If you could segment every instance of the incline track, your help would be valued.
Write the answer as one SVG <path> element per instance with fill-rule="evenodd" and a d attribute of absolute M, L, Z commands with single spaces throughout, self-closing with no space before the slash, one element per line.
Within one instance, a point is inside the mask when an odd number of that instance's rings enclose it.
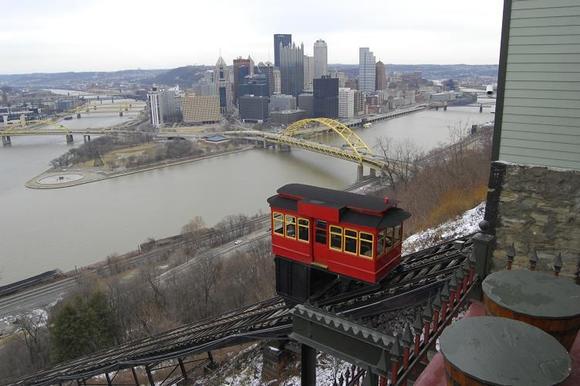
<path fill-rule="evenodd" d="M 276 297 L 207 320 L 186 325 L 153 337 L 131 342 L 83 357 L 21 379 L 13 384 L 40 385 L 56 384 L 62 381 L 83 380 L 103 373 L 145 365 L 148 365 L 246 342 L 250 340 L 287 338 L 292 328 L 291 307 L 286 305 L 282 298 Z M 345 293 L 339 289 L 331 288 L 317 300 L 317 303 L 337 314 L 370 313 L 377 309 L 402 308 L 408 303 L 411 307 L 423 301 L 457 270 L 461 268 L 471 247 L 468 236 L 444 243 L 403 257 L 401 265 L 380 283 L 373 286 L 359 286 L 355 284 Z M 457 241 L 464 242 L 461 248 L 457 248 Z"/>

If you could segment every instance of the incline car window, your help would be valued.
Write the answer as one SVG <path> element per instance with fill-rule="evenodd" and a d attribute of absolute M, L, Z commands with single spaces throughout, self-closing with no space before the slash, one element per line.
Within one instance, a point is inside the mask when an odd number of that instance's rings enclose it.
<path fill-rule="evenodd" d="M 342 228 L 340 227 L 334 226 L 330 226 L 330 248 L 335 250 L 342 251 Z"/>
<path fill-rule="evenodd" d="M 360 256 L 369 257 L 373 258 L 373 235 L 368 233 L 362 232 L 360 232 L 360 237 L 359 252 Z"/>
<path fill-rule="evenodd" d="M 317 220 L 316 223 L 315 239 L 317 243 L 326 244 L 327 240 L 327 232 L 326 230 L 327 224 L 325 221 Z"/>
<path fill-rule="evenodd" d="M 298 221 L 298 240 L 308 242 L 309 240 L 309 220 L 301 218 L 299 218 Z"/>
<path fill-rule="evenodd" d="M 284 233 L 283 214 L 275 212 L 273 214 L 273 230 L 275 234 L 284 235 Z"/>
<path fill-rule="evenodd" d="M 286 237 L 291 238 L 296 238 L 296 218 L 293 216 L 285 215 L 285 222 L 286 226 L 285 231 Z"/>
<path fill-rule="evenodd" d="M 345 252 L 353 254 L 357 254 L 357 246 L 358 232 L 354 230 L 346 229 L 344 231 L 345 240 L 344 249 Z"/>

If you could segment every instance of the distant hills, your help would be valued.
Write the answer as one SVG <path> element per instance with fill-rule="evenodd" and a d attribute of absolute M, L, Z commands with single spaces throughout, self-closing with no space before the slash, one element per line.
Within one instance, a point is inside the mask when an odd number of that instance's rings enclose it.
<path fill-rule="evenodd" d="M 84 86 L 97 85 L 105 86 L 127 84 L 134 84 L 147 87 L 153 84 L 171 86 L 179 85 L 183 88 L 189 88 L 203 76 L 204 71 L 214 68 L 213 66 L 195 65 L 169 69 L 147 70 L 128 70 L 109 72 L 76 72 L 0 75 L 0 86 L 4 85 L 16 87 L 43 88 L 54 88 L 77 89 Z M 387 72 L 421 72 L 423 77 L 430 80 L 451 78 L 457 80 L 477 77 L 493 79 L 497 79 L 498 65 L 468 65 L 462 64 L 440 65 L 424 64 L 420 65 L 386 64 Z M 356 77 L 358 73 L 358 65 L 348 64 L 329 64 L 329 69 L 346 72 L 349 77 Z"/>

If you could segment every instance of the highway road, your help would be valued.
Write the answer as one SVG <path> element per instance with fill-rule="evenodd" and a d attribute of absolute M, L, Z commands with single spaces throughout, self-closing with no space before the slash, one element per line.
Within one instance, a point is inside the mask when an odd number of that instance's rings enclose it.
<path fill-rule="evenodd" d="M 77 287 L 78 283 L 75 277 L 71 277 L 42 285 L 0 298 L 0 336 L 15 331 L 13 322 L 23 315 L 28 315 L 36 310 L 49 308 L 63 298 L 68 293 Z M 249 247 L 254 241 L 268 238 L 269 215 L 255 219 L 258 230 L 242 238 L 205 251 L 182 264 L 172 268 L 160 274 L 158 278 L 162 284 L 176 275 L 180 275 L 192 268 L 199 263 L 199 257 L 205 257 L 218 258 Z M 160 260 L 163 254 L 181 246 L 184 242 L 157 248 L 122 261 L 121 263 L 125 269 L 133 266 L 137 267 L 143 264 Z"/>

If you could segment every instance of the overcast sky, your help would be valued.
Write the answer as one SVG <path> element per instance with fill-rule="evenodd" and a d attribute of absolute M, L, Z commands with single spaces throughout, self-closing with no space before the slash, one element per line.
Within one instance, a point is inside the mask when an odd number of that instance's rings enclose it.
<path fill-rule="evenodd" d="M 213 0 L 207 1 L 161 0 L 0 0 L 0 74 L 14 73 L 169 68 L 193 64 L 215 64 L 220 53 L 229 64 L 237 56 L 251 54 L 255 61 L 273 60 L 273 33 L 292 33 L 293 41 L 305 43 L 305 54 L 312 55 L 313 42 L 320 37 L 328 43 L 328 63 L 358 63 L 358 47 L 367 46 L 385 63 L 412 64 L 435 63 L 498 64 L 502 9 L 502 0 L 360 0 L 353 1 L 299 0 L 244 0 Z"/>

